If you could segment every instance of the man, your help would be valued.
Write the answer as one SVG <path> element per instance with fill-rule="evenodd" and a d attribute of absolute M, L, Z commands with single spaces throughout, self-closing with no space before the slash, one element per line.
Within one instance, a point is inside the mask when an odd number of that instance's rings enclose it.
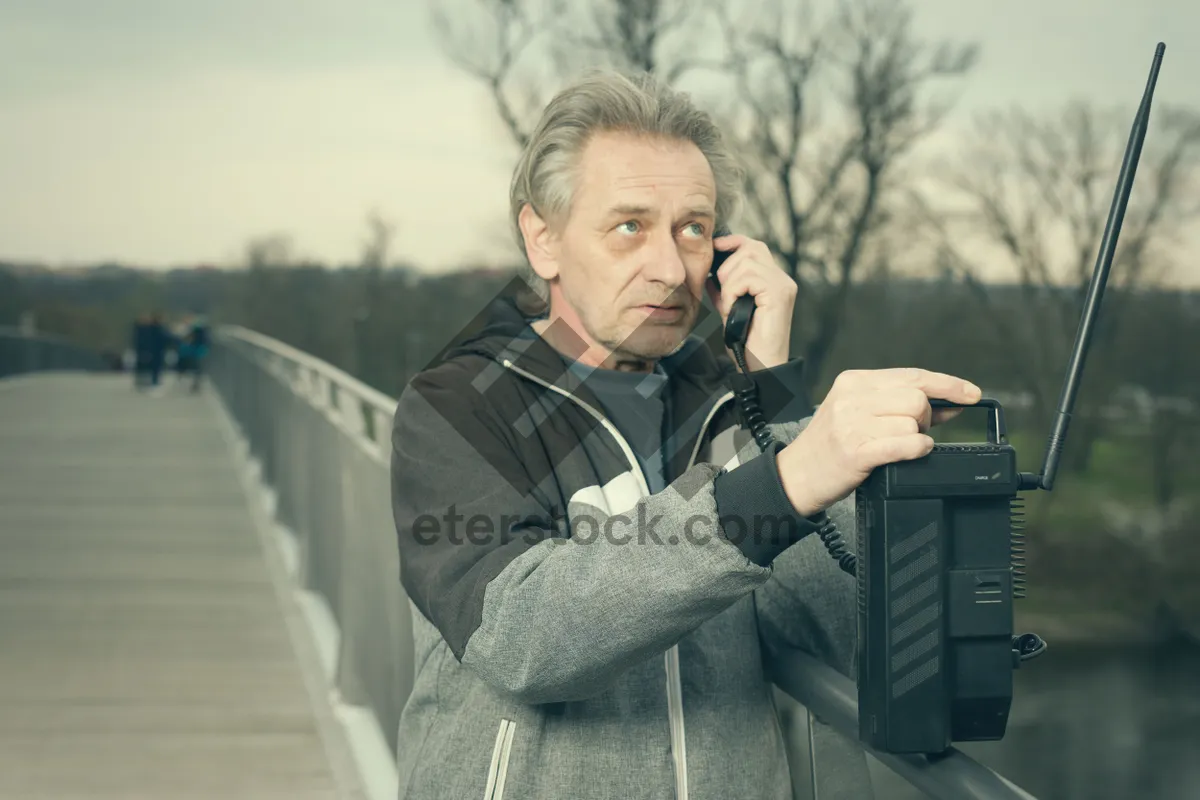
<path fill-rule="evenodd" d="M 136 317 L 132 330 L 130 342 L 133 353 L 133 363 L 134 385 L 139 391 L 149 383 L 149 375 L 151 364 L 151 339 L 153 335 L 150 312 L 143 312 Z"/>
<path fill-rule="evenodd" d="M 484 327 L 412 380 L 398 403 L 393 436 L 392 489 L 403 584 L 414 607 L 415 679 L 399 729 L 400 798 L 429 798 L 791 798 L 789 769 L 767 675 L 774 654 L 799 647 L 852 676 L 855 652 L 854 583 L 826 552 L 809 517 L 826 508 L 843 532 L 853 530 L 853 509 L 844 499 L 879 464 L 922 455 L 931 448 L 929 396 L 971 403 L 979 392 L 960 379 L 913 369 L 841 375 L 814 416 L 802 398 L 800 361 L 787 359 L 796 288 L 762 243 L 737 235 L 712 238 L 734 210 L 738 174 L 715 126 L 683 96 L 640 78 L 593 72 L 552 99 L 518 163 L 512 185 L 512 215 L 547 313 L 531 321 L 513 305 L 499 303 Z M 763 457 L 742 423 L 728 388 L 732 366 L 694 335 L 714 248 L 733 252 L 718 272 L 722 292 L 708 289 L 724 319 L 736 297 L 752 293 L 757 308 L 745 350 L 762 411 L 778 444 Z"/>
<path fill-rule="evenodd" d="M 208 322 L 206 318 L 202 316 L 197 318 L 193 330 L 193 344 L 195 348 L 195 363 L 194 378 L 192 388 L 193 393 L 199 392 L 205 372 L 207 357 L 210 347 L 210 335 Z"/>
<path fill-rule="evenodd" d="M 168 337 L 163 321 L 163 316 L 159 311 L 140 315 L 135 323 L 132 336 L 135 355 L 135 386 L 140 390 L 147 386 L 156 392 L 160 384 L 160 378 L 165 361 Z"/>
<path fill-rule="evenodd" d="M 181 382 L 185 374 L 190 372 L 192 376 L 191 392 L 195 393 L 200 390 L 203 373 L 204 362 L 208 351 L 208 328 L 204 317 L 196 316 L 187 321 L 180 336 L 178 351 L 178 374 Z"/>

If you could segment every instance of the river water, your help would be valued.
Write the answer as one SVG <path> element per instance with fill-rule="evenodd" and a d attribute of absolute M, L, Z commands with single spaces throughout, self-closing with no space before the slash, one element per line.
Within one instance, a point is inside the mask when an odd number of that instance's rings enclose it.
<path fill-rule="evenodd" d="M 1015 675 L 1014 701 L 1006 737 L 1002 741 L 959 745 L 960 749 L 993 768 L 1041 800 L 1200 800 L 1200 646 L 1191 644 L 1151 647 L 1056 646 L 1052 641 L 1043 657 L 1025 664 Z M 889 778 L 878 782 L 875 794 L 881 800 L 909 800 L 922 796 Z"/>

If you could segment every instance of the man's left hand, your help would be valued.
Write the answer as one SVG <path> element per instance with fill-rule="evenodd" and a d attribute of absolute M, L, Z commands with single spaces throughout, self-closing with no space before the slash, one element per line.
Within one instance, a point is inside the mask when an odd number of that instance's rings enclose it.
<path fill-rule="evenodd" d="M 713 238 L 716 250 L 734 251 L 716 272 L 722 289 L 718 295 L 710 282 L 706 282 L 707 291 L 724 324 L 735 301 L 745 293 L 755 297 L 756 308 L 745 347 L 746 364 L 749 370 L 767 369 L 786 363 L 790 352 L 790 340 L 797 286 L 794 280 L 781 269 L 764 243 L 742 235 L 734 234 Z"/>

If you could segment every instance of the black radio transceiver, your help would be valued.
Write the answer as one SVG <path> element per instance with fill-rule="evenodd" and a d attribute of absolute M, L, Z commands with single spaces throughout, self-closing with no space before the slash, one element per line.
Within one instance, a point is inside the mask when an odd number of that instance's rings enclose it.
<path fill-rule="evenodd" d="M 966 444 L 938 444 L 924 457 L 877 467 L 856 490 L 856 552 L 852 552 L 825 511 L 813 516 L 824 545 L 843 571 L 856 576 L 858 592 L 858 703 L 860 740 L 879 752 L 934 755 L 948 750 L 955 741 L 1001 740 L 1006 731 L 1013 692 L 1013 672 L 1021 662 L 1045 653 L 1046 643 L 1034 633 L 1013 636 L 1013 599 L 1025 596 L 1021 490 L 1052 489 L 1100 303 L 1111 266 L 1149 120 L 1151 101 L 1166 46 L 1159 42 L 1126 150 L 1040 474 L 1018 472 L 1015 448 L 1009 445 L 1002 406 L 987 396 L 969 407 L 989 410 L 986 442 Z M 742 374 L 734 374 L 734 390 L 746 422 L 763 452 L 774 445 L 746 364 L 744 349 L 755 306 L 752 298 L 744 295 L 729 311 L 724 340 Z M 710 275 L 718 290 L 717 270 L 728 253 L 715 250 Z M 932 398 L 931 407 L 963 407 Z"/>
<path fill-rule="evenodd" d="M 1020 491 L 1052 488 L 1094 326 L 1147 129 L 1152 96 L 1166 45 L 1157 44 L 1149 79 L 1132 128 L 1040 474 L 1018 473 L 1016 452 L 1008 442 L 1002 406 L 989 397 L 975 403 L 989 410 L 986 443 L 936 444 L 928 456 L 877 468 L 856 491 L 856 532 L 859 633 L 858 683 L 860 740 L 878 750 L 891 753 L 940 754 L 957 741 L 998 740 L 1005 735 L 1013 693 L 1013 671 L 1022 661 L 1044 653 L 1046 644 L 1034 634 L 1013 637 L 1013 600 L 1024 596 L 1025 572 Z M 933 407 L 958 407 L 953 403 L 931 400 Z"/>
<path fill-rule="evenodd" d="M 860 738 L 880 750 L 895 753 L 940 752 L 956 741 L 1002 738 L 1005 731 L 1012 693 L 1012 671 L 1014 667 L 1013 598 L 1022 593 L 1023 571 L 1018 537 L 1013 520 L 1021 480 L 1014 448 L 1007 442 L 1001 405 L 988 397 L 978 403 L 990 407 L 988 441 L 980 444 L 937 444 L 927 457 L 877 468 L 856 491 Z M 932 406 L 950 405 L 934 400 Z"/>

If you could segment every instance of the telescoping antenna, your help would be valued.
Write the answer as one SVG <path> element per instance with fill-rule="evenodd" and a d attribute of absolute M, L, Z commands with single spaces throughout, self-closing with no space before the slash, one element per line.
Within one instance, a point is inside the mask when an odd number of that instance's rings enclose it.
<path fill-rule="evenodd" d="M 1165 43 L 1159 42 L 1156 48 L 1144 94 L 1134 119 L 1092 278 L 1087 292 L 1081 317 L 1040 475 L 1020 472 L 1020 488 L 1050 490 L 1053 486 L 1065 440 L 1101 301 L 1111 267 L 1149 121 L 1152 99 L 1165 50 Z"/>

